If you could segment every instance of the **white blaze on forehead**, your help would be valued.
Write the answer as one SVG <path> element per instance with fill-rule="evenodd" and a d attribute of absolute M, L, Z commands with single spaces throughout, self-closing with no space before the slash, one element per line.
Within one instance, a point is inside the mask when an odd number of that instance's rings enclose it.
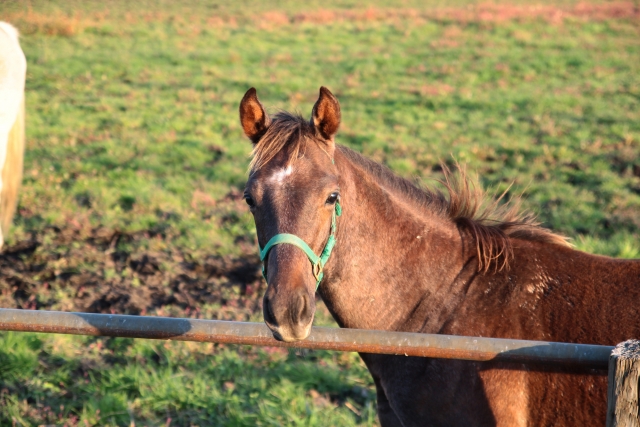
<path fill-rule="evenodd" d="M 282 168 L 274 172 L 269 179 L 270 182 L 278 183 L 282 183 L 286 178 L 292 174 L 293 170 L 292 166 L 290 165 L 285 168 Z"/>

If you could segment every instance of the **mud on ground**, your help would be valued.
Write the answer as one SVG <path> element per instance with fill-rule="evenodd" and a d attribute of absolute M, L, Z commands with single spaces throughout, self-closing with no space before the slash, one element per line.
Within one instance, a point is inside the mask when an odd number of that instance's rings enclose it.
<path fill-rule="evenodd" d="M 148 233 L 123 234 L 117 231 L 101 229 L 80 231 L 71 227 L 63 229 L 49 227 L 41 234 L 33 234 L 31 238 L 6 247 L 0 255 L 0 308 L 40 309 L 99 313 L 142 314 L 248 321 L 261 313 L 261 298 L 266 286 L 260 276 L 259 259 L 254 250 L 239 257 L 209 255 L 197 260 L 168 244 L 164 250 L 153 251 L 143 249 L 139 242 L 149 238 Z M 116 249 L 123 246 L 134 248 L 128 251 Z"/>

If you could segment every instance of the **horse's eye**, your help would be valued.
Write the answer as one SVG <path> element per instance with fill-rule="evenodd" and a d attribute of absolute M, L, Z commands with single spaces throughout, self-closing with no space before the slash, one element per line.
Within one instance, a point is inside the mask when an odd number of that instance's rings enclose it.
<path fill-rule="evenodd" d="M 249 207 L 253 208 L 254 206 L 255 208 L 255 201 L 251 198 L 252 197 L 247 195 L 246 197 L 245 195 L 245 201 Z"/>
<path fill-rule="evenodd" d="M 335 192 L 331 194 L 326 201 L 327 204 L 335 204 L 339 198 L 339 193 Z"/>

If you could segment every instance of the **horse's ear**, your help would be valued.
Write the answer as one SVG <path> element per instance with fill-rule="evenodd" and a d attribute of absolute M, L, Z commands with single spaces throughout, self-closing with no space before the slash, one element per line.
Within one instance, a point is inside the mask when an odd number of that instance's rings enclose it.
<path fill-rule="evenodd" d="M 270 123 L 271 122 L 257 96 L 256 89 L 252 87 L 246 93 L 241 101 L 239 108 L 240 118 L 241 124 L 245 134 L 255 145 L 265 133 Z"/>
<path fill-rule="evenodd" d="M 319 97 L 312 110 L 312 123 L 318 135 L 332 144 L 333 144 L 333 139 L 340 125 L 341 119 L 341 114 L 339 102 L 331 92 L 324 86 L 320 88 Z"/>

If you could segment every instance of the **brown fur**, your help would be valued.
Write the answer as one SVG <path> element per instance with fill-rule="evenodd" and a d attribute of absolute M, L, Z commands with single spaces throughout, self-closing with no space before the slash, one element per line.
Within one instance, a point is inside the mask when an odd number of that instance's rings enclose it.
<path fill-rule="evenodd" d="M 18 194 L 22 179 L 23 167 L 23 156 L 25 143 L 24 120 L 25 113 L 24 98 L 19 113 L 9 135 L 7 147 L 7 152 L 5 164 L 2 170 L 2 180 L 3 184 L 2 191 L 0 195 L 0 224 L 4 236 L 7 236 L 18 201 Z"/>
<path fill-rule="evenodd" d="M 255 89 L 251 88 L 245 95 L 240 105 L 241 124 L 246 135 L 255 143 L 263 136 L 269 124 L 269 119 L 264 110 L 261 104 L 257 98 Z"/>
<path fill-rule="evenodd" d="M 252 169 L 244 194 L 251 202 L 260 245 L 277 233 L 295 233 L 318 254 L 328 237 L 333 206 L 326 203 L 327 196 L 339 190 L 343 214 L 337 221 L 336 246 L 324 270 L 325 277 L 318 291 L 340 327 L 612 345 L 640 335 L 637 308 L 640 304 L 640 260 L 615 260 L 572 250 L 563 238 L 541 228 L 530 215 L 518 214 L 517 202 L 510 207 L 489 200 L 461 174 L 459 182 L 447 177 L 448 198 L 438 191 L 422 189 L 347 148 L 333 145 L 334 135 L 323 135 L 303 120 L 281 112 L 255 146 L 256 158 L 270 158 Z M 485 363 L 380 355 L 360 354 L 375 381 L 378 399 L 378 412 L 382 426 L 571 426 L 604 425 L 606 408 L 606 377 L 597 373 L 572 370 L 562 366 L 546 369 L 530 365 Z M 264 318 L 276 338 L 289 341 L 307 338 L 315 309 L 315 282 L 306 256 L 293 245 L 277 245 L 266 258 L 268 286 L 264 299 Z M 326 154 L 333 153 L 334 165 Z"/>
<path fill-rule="evenodd" d="M 321 87 L 319 97 L 312 110 L 312 121 L 314 128 L 324 140 L 332 140 L 334 134 L 337 132 L 340 125 L 341 117 L 341 112 L 339 104 L 337 100 L 329 90 L 324 87 Z"/>
<path fill-rule="evenodd" d="M 393 174 L 389 169 L 370 160 L 344 147 L 340 147 L 346 156 L 360 165 L 379 180 L 413 201 L 457 223 L 471 234 L 475 242 L 478 256 L 478 269 L 487 272 L 492 266 L 497 271 L 508 267 L 508 262 L 513 256 L 510 237 L 551 243 L 568 246 L 567 238 L 554 233 L 540 226 L 533 214 L 520 210 L 520 199 L 510 199 L 510 203 L 500 204 L 502 197 L 492 200 L 476 185 L 469 179 L 464 169 L 458 166 L 458 178 L 444 165 L 445 180 L 441 182 L 447 190 L 447 194 L 434 190 L 421 188 L 407 180 Z M 313 126 L 302 117 L 285 112 L 279 112 L 274 118 L 273 124 L 269 127 L 252 151 L 251 171 L 256 171 L 263 167 L 280 152 L 284 152 L 286 165 L 290 165 L 305 151 L 307 144 L 315 144 L 321 147 L 314 135 Z M 337 125 L 333 123 L 331 129 L 337 132 Z"/>

